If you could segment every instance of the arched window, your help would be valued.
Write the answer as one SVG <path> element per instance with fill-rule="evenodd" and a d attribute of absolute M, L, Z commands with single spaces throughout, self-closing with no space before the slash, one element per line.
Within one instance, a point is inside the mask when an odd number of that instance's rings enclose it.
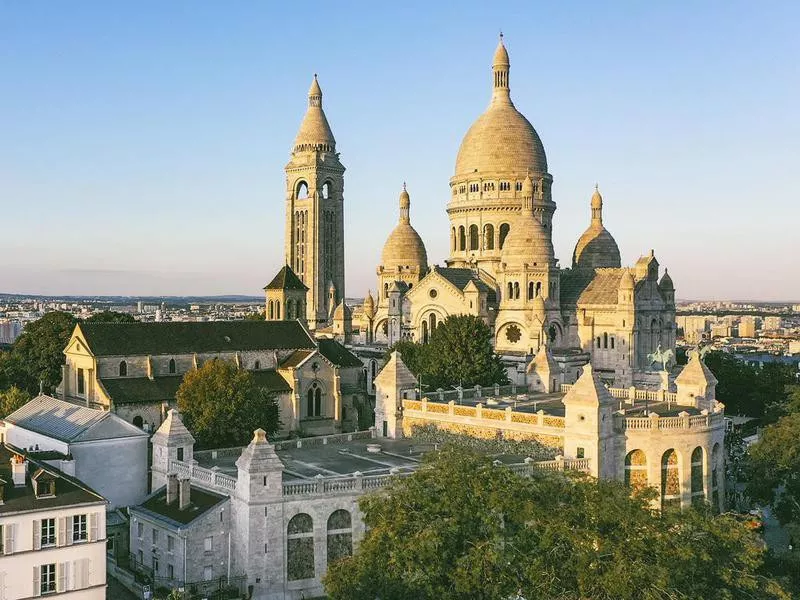
<path fill-rule="evenodd" d="M 661 476 L 662 508 L 676 507 L 680 507 L 681 495 L 678 459 L 677 452 L 673 449 L 669 449 L 662 455 L 661 464 Z"/>
<path fill-rule="evenodd" d="M 508 223 L 504 223 L 500 225 L 499 234 L 499 249 L 503 250 L 504 243 L 510 231 L 510 227 Z"/>
<path fill-rule="evenodd" d="M 293 302 L 291 299 L 287 299 L 289 300 L 286 300 L 286 306 L 285 308 L 286 312 L 286 318 L 290 321 L 293 317 Z"/>
<path fill-rule="evenodd" d="M 599 335 L 596 339 L 596 346 L 598 349 L 601 348 L 601 339 Z"/>
<path fill-rule="evenodd" d="M 702 447 L 698 446 L 693 450 L 691 457 L 691 500 L 693 505 L 701 505 L 705 502 L 704 486 L 703 451 Z"/>
<path fill-rule="evenodd" d="M 466 249 L 466 237 L 465 230 L 464 226 L 459 226 L 459 248 L 457 248 L 461 251 L 465 251 Z"/>
<path fill-rule="evenodd" d="M 610 339 L 611 349 L 613 350 L 615 347 L 615 338 L 612 336 Z"/>
<path fill-rule="evenodd" d="M 315 574 L 313 519 L 309 514 L 301 513 L 292 517 L 287 526 L 287 580 L 291 581 L 314 578 Z"/>
<path fill-rule="evenodd" d="M 322 416 L 322 392 L 321 388 L 317 387 L 314 391 L 314 404 L 315 416 Z"/>
<path fill-rule="evenodd" d="M 509 300 L 513 300 L 514 296 L 513 289 L 513 283 L 509 281 L 508 286 L 508 293 L 507 295 Z"/>
<path fill-rule="evenodd" d="M 260 370 L 261 366 L 261 364 L 259 360 L 256 360 L 254 364 L 254 370 Z"/>
<path fill-rule="evenodd" d="M 307 416 L 314 416 L 314 389 L 309 389 L 307 393 Z"/>
<path fill-rule="evenodd" d="M 296 191 L 296 198 L 301 199 L 308 198 L 308 191 L 309 189 L 307 183 L 304 181 L 300 181 L 297 186 Z"/>
<path fill-rule="evenodd" d="M 170 374 L 175 374 L 176 372 L 176 362 L 174 358 L 170 359 L 169 363 L 168 368 Z"/>
<path fill-rule="evenodd" d="M 124 360 L 119 363 L 119 376 L 123 377 L 128 375 L 128 371 L 127 364 Z"/>
<path fill-rule="evenodd" d="M 647 486 L 648 482 L 647 461 L 645 453 L 641 450 L 633 450 L 625 457 L 625 482 L 626 486 L 637 489 Z"/>
<path fill-rule="evenodd" d="M 479 230 L 477 225 L 474 224 L 469 226 L 470 250 L 479 250 Z"/>
<path fill-rule="evenodd" d="M 528 288 L 527 299 L 531 301 L 534 297 L 534 281 L 533 283 L 532 281 L 528 283 Z"/>
<path fill-rule="evenodd" d="M 492 224 L 486 224 L 484 227 L 484 248 L 487 250 L 494 250 L 494 228 Z"/>
<path fill-rule="evenodd" d="M 281 305 L 279 300 L 275 300 L 276 315 L 276 319 L 279 320 L 281 319 Z"/>
<path fill-rule="evenodd" d="M 332 184 L 329 182 L 325 182 L 322 187 L 322 195 L 323 199 L 329 199 L 330 196 L 332 191 Z"/>
<path fill-rule="evenodd" d="M 432 335 L 437 325 L 437 318 L 435 314 L 434 313 L 430 313 L 429 318 L 429 324 L 431 335 Z"/>
<path fill-rule="evenodd" d="M 132 419 L 132 424 L 141 429 L 143 426 L 143 419 L 141 416 L 137 415 Z"/>
<path fill-rule="evenodd" d="M 606 349 L 608 348 L 608 336 L 607 332 L 604 332 L 603 335 L 603 348 Z"/>
<path fill-rule="evenodd" d="M 514 282 L 514 298 L 519 300 L 520 294 L 519 282 Z"/>
<path fill-rule="evenodd" d="M 429 340 L 428 324 L 427 321 L 423 320 L 421 324 L 421 334 L 422 342 L 423 344 L 427 344 Z"/>
<path fill-rule="evenodd" d="M 349 511 L 339 509 L 333 512 L 328 519 L 327 526 L 327 560 L 329 565 L 333 562 L 342 558 L 352 555 L 352 520 Z"/>
<path fill-rule="evenodd" d="M 454 251 L 457 249 L 456 242 L 456 230 L 454 226 L 451 231 L 451 250 Z"/>
<path fill-rule="evenodd" d="M 539 297 L 541 294 L 542 287 L 542 283 L 539 281 L 540 282 L 536 282 L 535 297 Z"/>

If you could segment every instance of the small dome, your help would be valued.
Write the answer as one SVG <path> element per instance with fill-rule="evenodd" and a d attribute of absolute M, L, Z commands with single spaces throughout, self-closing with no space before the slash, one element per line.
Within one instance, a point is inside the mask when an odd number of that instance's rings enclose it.
<path fill-rule="evenodd" d="M 502 261 L 510 265 L 520 265 L 524 264 L 541 266 L 553 263 L 555 259 L 553 246 L 549 235 L 539 220 L 535 218 L 531 211 L 520 215 L 518 219 L 513 223 L 502 249 Z"/>
<path fill-rule="evenodd" d="M 503 43 L 502 33 L 499 42 L 494 54 L 493 61 L 493 66 L 510 66 L 510 61 L 508 53 Z"/>
<path fill-rule="evenodd" d="M 621 258 L 619 249 L 615 240 L 608 230 L 604 227 L 602 218 L 603 200 L 597 185 L 590 201 L 591 213 L 591 224 L 578 240 L 573 253 L 573 268 L 592 270 L 596 268 L 621 268 Z"/>
<path fill-rule="evenodd" d="M 381 264 L 384 268 L 416 267 L 421 271 L 427 270 L 427 254 L 423 241 L 410 222 L 410 196 L 404 184 L 399 200 L 400 210 L 400 221 L 387 238 L 382 251 Z"/>
<path fill-rule="evenodd" d="M 595 190 L 592 196 L 591 201 L 591 207 L 593 210 L 602 209 L 603 204 L 603 200 L 598 187 L 596 184 Z"/>
<path fill-rule="evenodd" d="M 363 306 L 363 311 L 366 316 L 370 318 L 374 316 L 375 312 L 375 308 L 374 299 L 370 290 L 368 293 L 364 301 Z"/>
<path fill-rule="evenodd" d="M 635 284 L 633 276 L 629 269 L 625 269 L 620 281 L 619 290 L 633 290 Z"/>
<path fill-rule="evenodd" d="M 669 274 L 666 268 L 664 274 L 659 283 L 659 288 L 666 291 L 674 291 L 674 287 L 673 282 Z"/>

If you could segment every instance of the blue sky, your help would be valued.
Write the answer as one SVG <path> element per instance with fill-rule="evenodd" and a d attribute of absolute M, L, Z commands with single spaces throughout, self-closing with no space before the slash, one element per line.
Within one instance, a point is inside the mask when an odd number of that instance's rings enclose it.
<path fill-rule="evenodd" d="M 312 74 L 319 73 L 326 111 L 345 165 L 345 218 L 347 295 L 360 296 L 373 287 L 382 244 L 397 220 L 397 197 L 405 180 L 412 198 L 412 222 L 425 240 L 431 261 L 441 263 L 447 254 L 449 181 L 462 135 L 489 102 L 491 57 L 501 28 L 510 51 L 512 99 L 538 130 L 546 148 L 556 204 L 554 244 L 562 264 L 569 264 L 574 243 L 589 222 L 589 198 L 597 181 L 605 200 L 605 224 L 618 241 L 625 264 L 651 249 L 669 269 L 681 298 L 800 300 L 800 216 L 797 173 L 800 162 L 800 2 L 533 2 L 427 3 L 119 2 L 33 2 L 0 3 L 0 292 L 71 294 L 257 294 L 283 262 L 284 167 L 305 107 Z"/>

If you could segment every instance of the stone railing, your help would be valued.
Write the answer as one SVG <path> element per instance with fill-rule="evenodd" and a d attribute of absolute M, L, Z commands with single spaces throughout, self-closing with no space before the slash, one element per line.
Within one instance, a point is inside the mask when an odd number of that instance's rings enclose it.
<path fill-rule="evenodd" d="M 403 400 L 403 415 L 412 418 L 434 421 L 446 421 L 502 429 L 530 430 L 534 432 L 561 435 L 565 426 L 564 417 L 549 415 L 541 410 L 534 413 L 515 411 L 509 406 L 503 409 L 486 408 L 482 403 L 474 406 L 460 405 L 452 401 L 445 404 L 423 400 Z"/>
<path fill-rule="evenodd" d="M 661 390 L 651 390 L 639 389 L 634 387 L 624 388 L 620 388 L 608 387 L 608 391 L 611 396 L 617 399 L 624 400 L 628 400 L 628 404 L 633 404 L 633 401 L 666 402 L 673 403 L 677 401 L 677 394 L 674 392 L 668 392 Z M 560 384 L 560 391 L 566 393 L 573 387 L 573 384 Z"/>
<path fill-rule="evenodd" d="M 181 461 L 173 460 L 170 465 L 172 471 L 177 473 L 179 477 L 186 477 L 190 478 L 192 483 L 211 489 L 230 491 L 235 490 L 236 481 L 236 477 L 231 476 L 214 469 L 209 469 L 201 467 Z"/>
<path fill-rule="evenodd" d="M 395 476 L 407 476 L 414 472 L 412 468 L 401 472 L 397 471 L 391 474 L 385 475 L 365 476 L 360 473 L 355 473 L 352 477 L 340 478 L 326 478 L 320 475 L 311 480 L 287 482 L 283 483 L 283 493 L 284 497 L 337 495 L 335 494 L 355 494 L 383 488 L 389 484 Z M 557 456 L 556 459 L 548 461 L 534 461 L 529 458 L 522 463 L 506 465 L 509 469 L 520 475 L 529 475 L 538 471 L 577 471 L 588 472 L 590 463 L 588 458 L 576 459 L 569 459 Z M 501 461 L 494 461 L 496 466 L 502 466 Z"/>
<path fill-rule="evenodd" d="M 655 413 L 651 413 L 649 417 L 627 417 L 619 414 L 615 416 L 614 427 L 617 432 L 645 430 L 690 430 L 695 432 L 716 429 L 724 426 L 724 413 L 720 411 L 712 413 L 703 410 L 700 415 L 691 416 L 685 412 L 673 417 L 662 417 Z"/>
<path fill-rule="evenodd" d="M 509 384 L 511 385 L 477 386 L 466 388 L 457 388 L 448 390 L 440 389 L 433 391 L 426 392 L 421 396 L 431 402 L 445 403 L 451 400 L 457 401 L 464 400 L 474 400 L 482 398 L 491 398 L 510 397 L 528 393 L 528 385 L 523 385 Z"/>
<path fill-rule="evenodd" d="M 374 426 L 367 430 L 355 432 L 330 435 L 291 439 L 275 442 L 274 446 L 276 450 L 285 450 L 291 448 L 313 448 L 328 445 L 340 444 L 357 440 L 366 440 L 376 437 L 376 432 Z"/>

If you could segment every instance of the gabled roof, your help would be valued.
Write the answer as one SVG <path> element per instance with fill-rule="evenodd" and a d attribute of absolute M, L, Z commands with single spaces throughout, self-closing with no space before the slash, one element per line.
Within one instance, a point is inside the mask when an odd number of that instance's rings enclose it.
<path fill-rule="evenodd" d="M 76 325 L 76 333 L 80 330 L 93 356 L 158 355 L 258 350 L 315 348 L 314 340 L 298 321 L 214 321 L 210 322 L 83 323 Z"/>
<path fill-rule="evenodd" d="M 100 439 L 114 439 L 128 437 L 148 436 L 144 432 L 110 412 L 83 407 L 44 395 L 39 395 L 14 412 L 7 416 L 5 420 L 17 426 L 61 441 L 70 443 Z"/>
<path fill-rule="evenodd" d="M 272 280 L 264 289 L 279 289 L 284 290 L 288 289 L 306 291 L 309 289 L 288 265 L 284 265 Z"/>
<path fill-rule="evenodd" d="M 195 439 L 183 423 L 179 412 L 175 409 L 170 409 L 167 414 L 167 417 L 152 436 L 151 441 L 153 444 L 160 443 L 169 446 L 173 446 L 194 445 Z"/>
<path fill-rule="evenodd" d="M 480 275 L 471 269 L 465 268 L 436 267 L 435 271 L 460 290 L 464 290 L 470 282 L 473 282 L 480 292 L 487 292 L 487 299 L 491 302 L 496 301 L 496 293 L 494 288 L 481 279 Z"/>
<path fill-rule="evenodd" d="M 621 280 L 625 270 L 621 268 L 599 268 L 595 270 L 594 276 L 578 298 L 578 304 L 617 304 L 619 296 L 618 292 Z"/>
<path fill-rule="evenodd" d="M 280 368 L 295 368 L 303 364 L 309 357 L 316 352 L 313 350 L 297 350 L 294 352 L 281 362 Z"/>
<path fill-rule="evenodd" d="M 418 385 L 418 381 L 402 360 L 400 353 L 396 350 L 392 352 L 389 360 L 377 375 L 374 380 L 377 385 L 385 386 L 390 389 L 394 389 L 399 390 L 403 388 L 410 388 Z"/>
<path fill-rule="evenodd" d="M 337 367 L 364 367 L 363 363 L 349 350 L 339 342 L 334 339 L 329 339 L 323 338 L 318 340 L 319 352 L 328 360 Z"/>
<path fill-rule="evenodd" d="M 263 388 L 273 392 L 288 392 L 292 389 L 288 382 L 274 369 L 263 370 L 251 371 L 254 382 L 257 387 Z"/>

